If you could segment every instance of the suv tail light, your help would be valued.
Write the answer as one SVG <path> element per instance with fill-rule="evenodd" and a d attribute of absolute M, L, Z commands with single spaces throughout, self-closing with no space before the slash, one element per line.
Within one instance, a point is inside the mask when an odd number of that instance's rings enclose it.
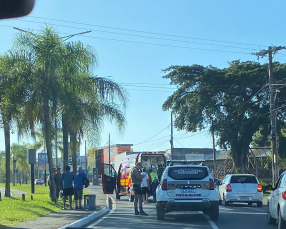
<path fill-rule="evenodd" d="M 232 190 L 231 186 L 232 185 L 228 184 L 226 186 L 226 192 L 231 192 Z"/>
<path fill-rule="evenodd" d="M 262 192 L 263 190 L 262 186 L 263 185 L 259 184 L 258 183 L 257 192 Z"/>
<path fill-rule="evenodd" d="M 215 185 L 214 184 L 214 180 L 213 179 L 209 179 L 209 190 L 214 190 Z"/>
<path fill-rule="evenodd" d="M 164 179 L 161 186 L 162 188 L 162 190 L 167 190 L 167 179 Z"/>
<path fill-rule="evenodd" d="M 286 199 L 286 191 L 282 192 L 282 197 L 285 201 Z"/>

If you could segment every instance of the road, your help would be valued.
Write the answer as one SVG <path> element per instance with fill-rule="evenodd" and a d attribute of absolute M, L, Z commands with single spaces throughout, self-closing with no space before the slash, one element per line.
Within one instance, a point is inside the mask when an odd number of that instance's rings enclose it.
<path fill-rule="evenodd" d="M 176 228 L 185 229 L 189 228 L 200 229 L 250 229 L 254 228 L 265 229 L 277 228 L 277 226 L 271 226 L 266 223 L 266 207 L 259 208 L 254 205 L 252 206 L 248 206 L 244 204 L 233 204 L 229 206 L 220 206 L 220 216 L 218 221 L 213 221 L 201 213 L 188 214 L 178 216 L 167 214 L 164 221 L 160 221 L 156 220 L 155 204 L 151 203 L 144 206 L 144 210 L 150 215 L 146 216 L 135 216 L 133 210 L 133 205 L 129 201 L 123 197 L 121 201 L 116 201 L 116 210 L 111 214 L 98 221 L 93 225 L 91 225 L 87 228 L 101 229 L 108 228 L 112 229 L 125 228 L 134 228 L 139 229 L 143 228 L 154 229 L 162 228 L 167 229 L 172 229 Z"/>

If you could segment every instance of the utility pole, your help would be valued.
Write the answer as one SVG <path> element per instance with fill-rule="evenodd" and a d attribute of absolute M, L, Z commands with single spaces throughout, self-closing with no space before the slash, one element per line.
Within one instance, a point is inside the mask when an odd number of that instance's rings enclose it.
<path fill-rule="evenodd" d="M 272 55 L 280 50 L 286 49 L 286 47 L 285 46 L 281 46 L 275 47 L 269 46 L 268 50 L 263 50 L 257 53 L 253 53 L 254 55 L 263 57 L 268 55 L 269 61 L 269 78 L 270 102 L 270 110 L 271 130 L 270 139 L 272 142 L 272 179 L 273 185 L 275 185 L 278 179 L 279 175 L 278 165 L 277 158 L 278 160 L 277 145 L 277 140 L 276 125 L 276 121 L 275 100 L 275 92 L 273 82 L 273 70 L 272 59 Z"/>
<path fill-rule="evenodd" d="M 214 132 L 212 129 L 212 135 L 213 149 L 213 159 L 214 173 L 214 177 L 217 177 L 216 171 L 217 173 L 216 166 L 216 154 L 215 143 Z"/>
<path fill-rule="evenodd" d="M 57 146 L 57 120 L 55 117 L 55 149 L 56 163 L 56 168 L 58 165 L 58 161 Z"/>
<path fill-rule="evenodd" d="M 109 159 L 109 165 L 110 165 L 110 133 L 109 134 L 109 155 L 108 153 L 109 157 L 108 155 Z M 110 166 L 109 167 L 109 176 L 111 176 L 111 170 Z"/>
<path fill-rule="evenodd" d="M 86 169 L 85 167 L 86 174 L 88 177 L 88 169 L 87 160 L 88 162 L 87 157 L 87 150 L 86 139 L 85 141 L 85 165 Z"/>
<path fill-rule="evenodd" d="M 173 147 L 173 116 L 171 112 L 171 140 L 170 138 L 171 149 L 170 147 L 171 156 L 172 158 L 173 149 L 174 145 Z"/>

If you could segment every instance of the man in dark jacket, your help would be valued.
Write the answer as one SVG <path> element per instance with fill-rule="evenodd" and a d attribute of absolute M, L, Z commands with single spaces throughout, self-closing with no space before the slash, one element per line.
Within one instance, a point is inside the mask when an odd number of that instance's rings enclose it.
<path fill-rule="evenodd" d="M 141 170 L 142 166 L 141 162 L 137 162 L 135 167 L 131 170 L 131 178 L 134 194 L 134 205 L 135 215 L 149 215 L 143 211 L 142 202 L 143 202 L 142 197 L 141 184 L 143 177 L 141 174 Z M 139 207 L 140 213 L 138 210 L 138 200 L 139 202 Z"/>

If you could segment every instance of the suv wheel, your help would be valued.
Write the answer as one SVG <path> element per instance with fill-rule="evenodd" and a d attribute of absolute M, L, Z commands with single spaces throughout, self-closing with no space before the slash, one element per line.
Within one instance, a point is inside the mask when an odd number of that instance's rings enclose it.
<path fill-rule="evenodd" d="M 164 220 L 165 210 L 165 209 L 157 205 L 156 208 L 156 214 L 157 212 L 156 216 L 157 220 Z"/>
<path fill-rule="evenodd" d="M 276 224 L 276 220 L 271 216 L 269 208 L 269 205 L 267 205 L 267 221 L 269 225 L 275 225 Z"/>
<path fill-rule="evenodd" d="M 224 206 L 228 206 L 229 204 L 229 202 L 227 200 L 226 202 L 225 195 L 223 195 L 223 199 L 222 202 Z"/>
<path fill-rule="evenodd" d="M 210 219 L 215 221 L 218 220 L 219 214 L 219 206 L 217 203 L 216 205 L 212 205 L 208 212 L 208 214 L 210 218 Z"/>

